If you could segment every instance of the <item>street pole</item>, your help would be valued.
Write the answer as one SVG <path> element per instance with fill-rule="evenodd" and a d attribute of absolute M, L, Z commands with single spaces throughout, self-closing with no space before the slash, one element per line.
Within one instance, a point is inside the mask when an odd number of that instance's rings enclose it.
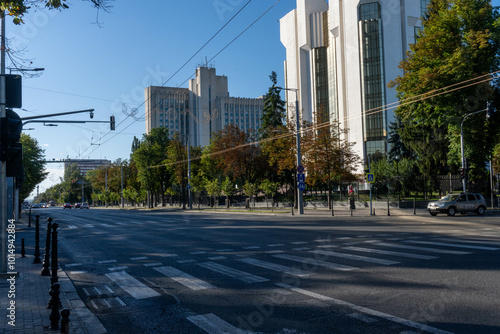
<path fill-rule="evenodd" d="M 123 196 L 124 190 L 123 173 L 123 165 L 121 165 L 121 207 L 124 208 L 124 194 Z"/>
<path fill-rule="evenodd" d="M 8 219 L 7 206 L 7 178 L 6 161 L 1 161 L 0 178 L 0 187 L 1 227 L 1 273 L 7 273 L 7 223 Z M 1 14 L 1 40 L 0 63 L 1 61 L 0 70 L 0 117 L 2 118 L 2 122 L 6 120 L 6 97 L 5 74 L 5 10 Z"/>
<path fill-rule="evenodd" d="M 188 148 L 188 186 L 189 184 L 188 193 L 188 198 L 189 210 L 192 210 L 192 202 L 191 183 L 191 165 L 190 154 L 191 156 L 190 150 L 190 146 L 189 133 L 187 142 Z"/>
<path fill-rule="evenodd" d="M 297 168 L 302 165 L 301 164 L 301 144 L 300 139 L 301 141 L 300 128 L 300 117 L 299 112 L 298 93 L 298 89 L 295 89 L 296 99 L 295 103 L 296 115 L 296 130 L 297 152 Z M 297 184 L 298 193 L 298 197 L 299 215 L 300 215 L 304 214 L 303 197 L 303 191 L 299 189 Z"/>

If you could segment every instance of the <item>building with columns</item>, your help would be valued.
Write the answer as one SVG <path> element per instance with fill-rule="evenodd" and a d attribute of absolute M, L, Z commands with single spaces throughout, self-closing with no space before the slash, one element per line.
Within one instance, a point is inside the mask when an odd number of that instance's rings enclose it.
<path fill-rule="evenodd" d="M 196 77 L 189 82 L 189 88 L 179 88 L 150 86 L 145 89 L 145 106 L 146 134 L 154 128 L 161 127 L 167 128 L 171 136 L 177 133 L 192 146 L 208 146 L 214 134 L 230 124 L 236 125 L 241 129 L 246 131 L 253 130 L 258 131 L 263 109 L 263 98 L 246 98 L 230 97 L 228 89 L 228 77 L 216 75 L 216 69 L 209 66 L 201 66 L 196 71 Z"/>
<path fill-rule="evenodd" d="M 345 140 L 357 143 L 354 147 L 356 153 L 368 163 L 368 157 L 376 153 L 386 154 L 388 150 L 388 125 L 394 118 L 394 107 L 397 103 L 396 90 L 388 88 L 387 84 L 403 72 L 397 67 L 405 57 L 410 44 L 415 42 L 418 32 L 422 26 L 421 19 L 430 0 L 329 0 L 297 0 L 297 7 L 280 20 L 280 39 L 286 49 L 285 74 L 285 87 L 298 89 L 298 101 L 302 119 L 312 122 L 318 122 L 317 112 L 322 109 L 327 112 L 321 122 L 339 121 L 342 129 L 348 129 Z M 296 96 L 295 91 L 285 91 L 289 116 L 294 110 Z"/>

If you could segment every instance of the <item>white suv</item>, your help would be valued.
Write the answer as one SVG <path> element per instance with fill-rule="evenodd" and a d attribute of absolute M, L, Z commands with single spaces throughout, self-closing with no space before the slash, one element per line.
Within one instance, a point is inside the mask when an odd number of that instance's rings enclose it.
<path fill-rule="evenodd" d="M 439 213 L 446 213 L 450 216 L 453 216 L 458 212 L 462 214 L 466 214 L 468 212 L 475 212 L 479 215 L 483 215 L 486 210 L 486 205 L 484 197 L 480 194 L 476 193 L 462 193 L 458 194 L 450 194 L 443 197 L 437 201 L 428 203 L 427 209 L 432 216 L 435 216 Z"/>

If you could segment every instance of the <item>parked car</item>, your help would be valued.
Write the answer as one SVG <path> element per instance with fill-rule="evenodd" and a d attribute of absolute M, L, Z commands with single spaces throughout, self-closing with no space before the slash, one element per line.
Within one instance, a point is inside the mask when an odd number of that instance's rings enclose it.
<path fill-rule="evenodd" d="M 443 197 L 437 201 L 428 203 L 427 209 L 432 216 L 435 216 L 439 213 L 445 213 L 449 216 L 454 216 L 458 212 L 462 214 L 466 214 L 468 212 L 474 212 L 479 215 L 483 215 L 486 210 L 486 203 L 484 198 L 481 194 L 475 193 L 462 193 L 458 194 L 450 194 Z"/>
<path fill-rule="evenodd" d="M 74 206 L 75 209 L 77 209 L 81 207 L 81 203 L 75 203 Z"/>
<path fill-rule="evenodd" d="M 84 202 L 86 203 L 82 203 L 80 207 L 80 209 L 89 209 L 89 207 L 90 207 L 88 203 Z"/>
<path fill-rule="evenodd" d="M 70 203 L 65 203 L 63 207 L 63 209 L 71 209 L 72 207 Z"/>
<path fill-rule="evenodd" d="M 35 203 L 31 205 L 31 208 L 40 208 L 40 205 L 36 203 Z"/>

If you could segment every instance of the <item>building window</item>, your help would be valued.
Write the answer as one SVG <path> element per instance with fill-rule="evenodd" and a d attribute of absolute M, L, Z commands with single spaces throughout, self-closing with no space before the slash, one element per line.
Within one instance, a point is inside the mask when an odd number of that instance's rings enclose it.
<path fill-rule="evenodd" d="M 427 6 L 430 4 L 431 0 L 420 0 L 421 17 L 424 17 L 427 11 Z"/>
<path fill-rule="evenodd" d="M 381 144 L 385 141 L 387 133 L 386 128 L 386 111 L 381 108 L 385 105 L 384 66 L 383 43 L 383 36 L 380 3 L 369 3 L 359 6 L 359 30 L 361 45 L 360 51 L 361 55 L 362 91 L 362 97 L 364 129 L 365 154 L 369 155 L 379 151 L 382 153 L 386 153 L 386 146 Z"/>

